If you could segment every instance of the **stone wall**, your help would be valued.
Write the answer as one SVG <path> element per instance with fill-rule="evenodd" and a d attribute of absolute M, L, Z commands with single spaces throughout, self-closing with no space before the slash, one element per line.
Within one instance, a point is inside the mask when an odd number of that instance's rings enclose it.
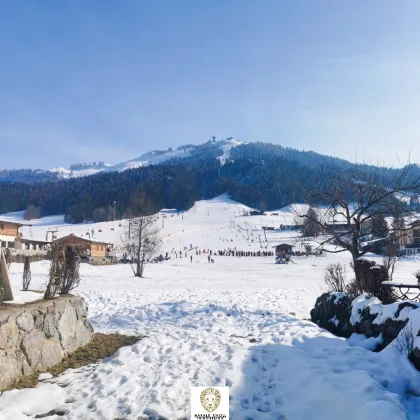
<path fill-rule="evenodd" d="M 35 302 L 19 307 L 0 307 L 0 390 L 9 386 L 22 376 L 31 374 L 37 371 L 41 371 L 59 363 L 62 359 L 80 347 L 89 343 L 93 335 L 93 330 L 87 318 L 87 306 L 82 298 L 74 296 L 66 296 L 50 300 Z"/>
<path fill-rule="evenodd" d="M 404 335 L 409 333 L 413 342 L 404 349 L 398 349 L 405 352 L 417 369 L 420 370 L 420 340 L 416 340 L 420 335 L 420 303 L 411 301 L 398 302 L 384 305 L 378 298 L 363 294 L 354 298 L 342 292 L 325 293 L 316 299 L 315 307 L 311 311 L 311 319 L 314 323 L 338 336 L 349 338 L 353 334 L 361 334 L 368 338 L 375 337 L 380 338 L 376 345 L 375 351 L 380 351 L 397 340 L 396 347 L 400 347 L 404 339 Z M 405 334 L 403 329 L 409 328 Z"/>

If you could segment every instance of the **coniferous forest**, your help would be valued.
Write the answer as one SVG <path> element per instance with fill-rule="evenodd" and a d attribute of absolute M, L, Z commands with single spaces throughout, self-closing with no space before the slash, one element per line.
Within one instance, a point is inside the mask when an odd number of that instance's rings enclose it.
<path fill-rule="evenodd" d="M 353 175 L 358 172 L 376 170 L 383 180 L 391 179 L 401 169 L 381 168 L 365 165 L 356 165 L 341 159 L 265 143 L 251 143 L 241 145 L 231 150 L 229 159 L 224 163 L 218 159 L 224 152 L 215 145 L 197 147 L 198 152 L 187 158 L 173 159 L 160 164 L 117 172 L 103 172 L 95 175 L 61 180 L 56 173 L 45 171 L 24 170 L 0 171 L 0 213 L 36 208 L 40 216 L 64 214 L 68 222 L 75 223 L 86 221 L 104 221 L 113 219 L 113 206 L 115 201 L 117 218 L 129 217 L 145 211 L 152 213 L 164 208 L 189 209 L 197 200 L 210 198 L 226 192 L 234 199 L 262 211 L 276 209 L 294 202 L 304 202 L 306 191 L 316 189 L 321 183 L 326 189 L 338 179 Z M 414 166 L 413 176 L 420 174 L 419 166 Z"/>

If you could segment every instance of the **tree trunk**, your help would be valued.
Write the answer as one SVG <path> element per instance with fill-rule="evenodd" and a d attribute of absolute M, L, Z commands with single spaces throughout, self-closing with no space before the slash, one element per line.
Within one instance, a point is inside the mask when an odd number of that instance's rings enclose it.
<path fill-rule="evenodd" d="M 138 238 L 137 258 L 136 265 L 136 272 L 135 276 L 139 277 L 141 278 L 143 274 L 142 253 L 142 248 L 143 244 L 142 243 L 143 239 L 142 237 L 143 225 L 143 221 L 141 218 L 140 222 Z"/>

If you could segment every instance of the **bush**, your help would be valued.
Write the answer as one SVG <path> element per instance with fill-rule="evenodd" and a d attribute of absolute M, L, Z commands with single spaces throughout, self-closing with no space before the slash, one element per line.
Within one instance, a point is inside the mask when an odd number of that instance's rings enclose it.
<path fill-rule="evenodd" d="M 60 294 L 64 295 L 69 293 L 75 288 L 79 285 L 80 281 L 79 269 L 80 263 L 80 258 L 81 248 L 72 246 L 67 246 L 65 249 L 65 266 L 64 275 L 61 284 Z"/>
<path fill-rule="evenodd" d="M 31 276 L 30 259 L 29 257 L 25 257 L 24 261 L 23 278 L 22 289 L 23 291 L 27 291 L 29 288 L 29 287 L 31 280 Z"/>
<path fill-rule="evenodd" d="M 328 292 L 342 292 L 345 290 L 344 271 L 344 267 L 339 263 L 335 264 L 331 264 L 326 267 L 325 274 L 324 278 L 328 288 Z"/>
<path fill-rule="evenodd" d="M 12 257 L 10 248 L 6 248 L 4 252 L 5 260 L 7 268 L 8 269 L 9 269 L 12 261 Z"/>
<path fill-rule="evenodd" d="M 383 281 L 389 281 L 389 274 L 386 267 L 378 265 L 375 262 L 361 259 L 363 260 L 357 260 L 353 267 L 356 275 L 356 279 L 353 287 L 357 294 L 367 293 L 378 298 L 382 303 L 387 304 L 395 302 L 395 297 L 394 299 L 391 293 L 391 289 L 382 285 Z"/>
<path fill-rule="evenodd" d="M 345 290 L 346 294 L 350 296 L 352 300 L 354 299 L 361 294 L 357 283 L 356 280 L 352 280 L 349 284 L 346 285 Z"/>
<path fill-rule="evenodd" d="M 63 281 L 65 269 L 65 247 L 61 244 L 53 244 L 51 249 L 52 257 L 49 275 L 49 279 L 46 290 L 44 295 L 44 299 L 50 299 L 54 298 L 57 293 L 60 289 Z"/>
<path fill-rule="evenodd" d="M 417 278 L 419 285 L 420 283 L 420 270 L 417 270 L 417 271 L 412 274 Z"/>

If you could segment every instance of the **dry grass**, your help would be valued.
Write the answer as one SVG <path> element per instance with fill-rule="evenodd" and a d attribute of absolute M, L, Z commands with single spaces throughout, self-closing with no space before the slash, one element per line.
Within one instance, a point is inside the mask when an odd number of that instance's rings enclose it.
<path fill-rule="evenodd" d="M 107 334 L 95 333 L 91 342 L 87 345 L 80 348 L 56 365 L 44 371 L 37 372 L 29 376 L 23 377 L 15 384 L 5 390 L 27 388 L 34 388 L 37 384 L 40 373 L 49 373 L 56 377 L 68 369 L 73 369 L 96 363 L 107 357 L 109 357 L 116 353 L 117 350 L 122 347 L 132 345 L 144 337 L 136 336 L 129 336 L 117 334 Z"/>

